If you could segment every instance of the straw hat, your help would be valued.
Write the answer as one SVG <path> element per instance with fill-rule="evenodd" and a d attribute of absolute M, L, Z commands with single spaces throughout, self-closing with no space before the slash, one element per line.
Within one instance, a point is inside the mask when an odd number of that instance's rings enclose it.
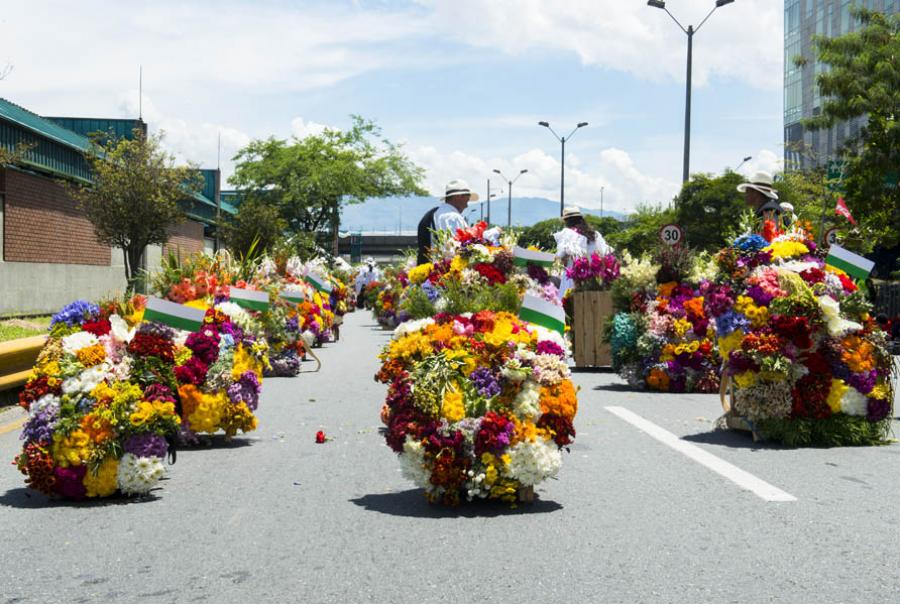
<path fill-rule="evenodd" d="M 749 189 L 754 189 L 769 198 L 777 200 L 778 196 L 773 188 L 774 182 L 772 175 L 766 172 L 758 171 L 752 175 L 748 182 L 743 183 L 737 186 L 737 190 L 742 193 Z"/>

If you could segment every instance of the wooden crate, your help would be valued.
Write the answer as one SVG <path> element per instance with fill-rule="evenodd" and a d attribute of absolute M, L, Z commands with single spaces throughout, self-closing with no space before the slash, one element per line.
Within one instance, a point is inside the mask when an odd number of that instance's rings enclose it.
<path fill-rule="evenodd" d="M 574 360 L 577 367 L 603 366 L 611 366 L 611 355 L 609 345 L 602 342 L 604 324 L 608 318 L 613 315 L 613 306 L 610 292 L 577 292 L 573 294 L 573 323 L 572 327 Z"/>

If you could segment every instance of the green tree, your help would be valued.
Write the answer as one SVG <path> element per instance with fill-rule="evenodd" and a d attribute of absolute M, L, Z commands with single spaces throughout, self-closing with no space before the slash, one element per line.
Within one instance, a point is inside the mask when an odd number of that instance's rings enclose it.
<path fill-rule="evenodd" d="M 427 195 L 421 184 L 425 172 L 405 156 L 401 147 L 385 139 L 374 122 L 353 115 L 351 128 L 344 130 L 326 129 L 323 133 L 289 141 L 272 138 L 253 141 L 235 156 L 235 173 L 228 181 L 241 191 L 245 200 L 275 205 L 291 233 L 318 232 L 329 229 L 336 234 L 341 206 L 346 203 L 359 203 L 367 199 L 397 195 Z"/>
<path fill-rule="evenodd" d="M 611 234 L 606 238 L 609 244 L 619 252 L 627 249 L 633 256 L 638 256 L 646 252 L 653 252 L 660 246 L 659 233 L 661 227 L 668 223 L 675 222 L 675 210 L 647 204 L 641 204 L 636 209 L 624 222 L 620 231 Z"/>
<path fill-rule="evenodd" d="M 269 204 L 257 200 L 244 200 L 239 207 L 235 216 L 227 222 L 224 228 L 224 237 L 226 246 L 240 256 L 246 256 L 253 250 L 260 253 L 264 253 L 273 249 L 285 235 L 287 223 L 281 216 L 277 206 Z"/>
<path fill-rule="evenodd" d="M 143 253 L 147 245 L 164 244 L 169 238 L 169 228 L 178 224 L 186 218 L 178 202 L 191 196 L 200 189 L 200 178 L 195 166 L 176 166 L 174 157 L 160 148 L 162 135 L 145 136 L 141 130 L 136 128 L 134 140 L 123 139 L 113 140 L 103 143 L 93 142 L 86 156 L 92 172 L 92 182 L 88 185 L 69 184 L 68 188 L 92 224 L 98 241 L 123 250 L 128 291 L 133 292 L 137 284 Z"/>
<path fill-rule="evenodd" d="M 820 115 L 803 121 L 808 129 L 823 129 L 855 118 L 866 117 L 858 135 L 848 140 L 843 151 L 846 167 L 841 186 L 846 195 L 845 201 L 859 224 L 855 237 L 862 251 L 869 251 L 875 246 L 894 247 L 900 240 L 900 189 L 897 178 L 900 164 L 900 47 L 900 14 L 889 15 L 859 8 L 851 8 L 852 13 L 860 24 L 856 31 L 834 38 L 818 36 L 813 40 L 819 61 L 827 67 L 816 77 L 823 101 Z M 799 56 L 795 61 L 802 65 L 806 59 Z"/>
<path fill-rule="evenodd" d="M 675 201 L 675 221 L 683 230 L 687 245 L 696 250 L 716 251 L 722 248 L 727 242 L 726 237 L 731 227 L 738 222 L 746 207 L 743 194 L 737 191 L 737 186 L 745 180 L 740 174 L 728 170 L 722 175 L 695 174 L 689 182 L 685 183 Z"/>

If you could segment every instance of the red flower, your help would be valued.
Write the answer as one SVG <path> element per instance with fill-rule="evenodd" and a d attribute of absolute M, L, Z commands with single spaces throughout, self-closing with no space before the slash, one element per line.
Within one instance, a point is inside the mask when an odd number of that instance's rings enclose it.
<path fill-rule="evenodd" d="M 839 272 L 838 276 L 845 291 L 849 293 L 855 292 L 858 288 L 856 284 L 844 274 L 840 273 Z"/>
<path fill-rule="evenodd" d="M 326 442 L 327 438 L 324 432 L 325 431 L 319 431 L 316 433 L 315 442 L 318 444 L 322 444 Z"/>
<path fill-rule="evenodd" d="M 87 321 L 82 324 L 82 329 L 98 337 L 108 334 L 111 330 L 111 324 L 109 320 L 104 318 L 102 318 L 95 321 Z"/>
<path fill-rule="evenodd" d="M 812 284 L 821 283 L 825 278 L 825 272 L 818 268 L 813 267 L 805 270 L 800 273 L 800 275 L 808 284 Z"/>
<path fill-rule="evenodd" d="M 494 329 L 495 321 L 493 312 L 488 310 L 480 311 L 471 317 L 471 322 L 475 330 L 482 333 L 486 333 L 490 332 Z"/>
<path fill-rule="evenodd" d="M 482 263 L 477 263 L 472 268 L 488 281 L 491 286 L 503 284 L 507 281 L 506 276 L 492 264 Z"/>

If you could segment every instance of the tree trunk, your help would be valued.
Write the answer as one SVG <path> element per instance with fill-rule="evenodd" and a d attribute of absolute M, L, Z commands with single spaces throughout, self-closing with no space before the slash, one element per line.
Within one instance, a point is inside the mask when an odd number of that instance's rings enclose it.
<path fill-rule="evenodd" d="M 129 296 L 135 293 L 143 293 L 137 291 L 139 284 L 140 276 L 139 272 L 141 259 L 143 255 L 144 245 L 131 244 L 124 249 L 125 257 L 127 286 L 125 294 Z"/>

